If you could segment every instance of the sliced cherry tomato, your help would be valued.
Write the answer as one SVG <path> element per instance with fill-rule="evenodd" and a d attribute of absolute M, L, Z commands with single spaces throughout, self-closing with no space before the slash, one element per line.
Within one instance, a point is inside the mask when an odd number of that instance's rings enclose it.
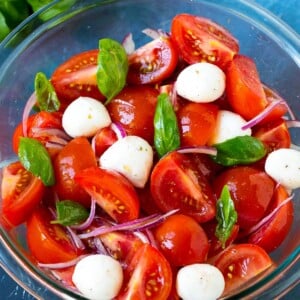
<path fill-rule="evenodd" d="M 180 108 L 177 114 L 179 126 L 181 134 L 181 146 L 201 146 L 205 145 L 211 136 L 214 131 L 216 123 L 218 111 L 218 107 L 214 104 L 202 103 L 188 103 Z"/>
<path fill-rule="evenodd" d="M 171 39 L 167 37 L 161 37 L 152 41 L 138 49 L 134 53 L 130 54 L 128 58 L 129 62 L 129 69 L 127 79 L 128 83 L 133 84 L 152 84 L 160 82 L 164 80 L 170 76 L 176 68 L 178 60 L 178 56 L 176 47 L 173 43 Z"/>
<path fill-rule="evenodd" d="M 227 99 L 231 106 L 233 110 L 247 120 L 254 118 L 258 114 L 265 109 L 268 104 L 264 90 L 256 66 L 255 62 L 249 57 L 241 55 L 236 55 L 233 59 L 228 66 L 226 70 L 226 89 Z"/>
<path fill-rule="evenodd" d="M 244 229 L 254 226 L 265 214 L 273 195 L 275 184 L 273 180 L 263 171 L 247 166 L 241 166 L 228 169 L 220 173 L 215 179 L 213 184 L 217 197 L 219 197 L 224 186 L 227 185 L 234 203 L 238 216 L 238 225 Z"/>
<path fill-rule="evenodd" d="M 20 162 L 16 162 L 6 166 L 3 170 L 3 176 L 1 186 L 2 203 L 1 212 L 1 220 L 4 226 L 10 228 L 18 225 L 27 220 L 30 215 L 42 199 L 45 189 L 45 187 L 40 179 L 36 177 L 22 166 Z"/>
<path fill-rule="evenodd" d="M 75 247 L 72 241 L 68 235 L 64 227 L 60 225 L 56 224 L 52 224 L 53 217 L 51 213 L 48 209 L 43 206 L 39 206 L 33 213 L 30 217 L 27 222 L 27 230 L 26 237 L 28 245 L 30 252 L 35 259 L 39 262 L 44 263 L 53 263 L 66 262 L 76 258 L 78 255 L 82 254 L 82 251 Z"/>
<path fill-rule="evenodd" d="M 268 254 L 264 250 L 258 246 L 250 244 L 239 244 L 237 245 L 232 245 L 225 249 L 220 255 L 215 262 L 214 265 L 223 273 L 225 281 L 225 286 L 224 295 L 238 288 L 254 277 L 268 268 L 272 265 L 272 261 Z"/>
<path fill-rule="evenodd" d="M 80 96 L 86 96 L 101 100 L 105 98 L 100 92 L 97 85 L 96 73 L 97 71 L 97 59 L 99 51 L 97 49 L 93 49 L 74 55 L 57 67 L 52 75 L 51 80 L 58 97 L 61 102 L 61 108 L 62 110 L 71 102 L 76 99 Z"/>
<path fill-rule="evenodd" d="M 200 224 L 199 224 L 192 218 L 186 215 L 178 214 L 169 217 L 161 224 L 156 227 L 155 230 L 154 235 L 160 250 L 172 266 L 183 266 L 195 263 L 201 263 L 206 261 L 209 248 L 209 243 L 206 235 Z"/>
<path fill-rule="evenodd" d="M 117 137 L 115 132 L 110 128 L 112 127 L 105 127 L 98 131 L 94 137 L 94 139 L 95 153 L 97 157 L 100 157 L 104 152 L 106 150 L 116 141 L 117 141 Z"/>
<path fill-rule="evenodd" d="M 270 252 L 276 249 L 283 241 L 288 234 L 291 228 L 293 221 L 294 210 L 292 201 L 289 202 L 280 207 L 276 214 L 272 218 L 256 231 L 249 236 L 247 240 L 249 243 L 256 244 L 266 250 L 264 251 Z M 288 193 L 282 186 L 278 186 L 275 190 L 271 205 L 267 212 L 267 216 L 272 211 L 278 207 L 284 201 L 289 197 Z"/>
<path fill-rule="evenodd" d="M 80 171 L 75 176 L 75 180 L 90 196 L 94 198 L 107 214 L 111 216 L 115 221 L 120 223 L 132 220 L 137 219 L 139 215 L 139 202 L 137 194 L 132 184 L 124 177 L 118 173 L 113 171 L 102 169 L 98 167 L 93 167 Z"/>
<path fill-rule="evenodd" d="M 153 120 L 157 101 L 158 91 L 152 87 L 148 86 L 128 86 L 123 89 L 107 106 L 109 112 L 113 122 L 118 123 L 124 128 L 128 135 L 136 135 L 141 137 L 147 140 L 151 144 L 153 144 L 153 137 L 154 129 Z"/>
<path fill-rule="evenodd" d="M 221 26 L 208 19 L 188 14 L 179 14 L 173 18 L 171 26 L 171 37 L 175 42 L 184 60 L 191 64 L 203 61 L 213 63 L 224 69 L 228 63 L 232 60 L 234 56 L 239 50 L 239 45 L 237 40 L 233 37 L 231 33 Z"/>
<path fill-rule="evenodd" d="M 151 192 L 154 200 L 159 208 L 164 212 L 179 208 L 180 212 L 191 216 L 201 223 L 212 219 L 215 215 L 215 196 L 210 185 L 205 177 L 194 165 L 190 157 L 176 152 L 171 152 L 171 153 L 163 157 L 154 167 L 151 177 Z"/>
<path fill-rule="evenodd" d="M 75 175 L 85 168 L 91 167 L 97 165 L 96 157 L 89 142 L 86 138 L 82 137 L 78 137 L 70 141 L 58 154 L 55 158 L 53 163 L 55 172 L 56 183 L 54 188 L 57 193 L 58 197 L 62 200 L 71 200 L 76 201 L 88 207 L 90 206 L 90 197 L 86 191 L 82 187 L 76 183 L 74 179 Z"/>
<path fill-rule="evenodd" d="M 168 299 L 172 286 L 172 271 L 168 262 L 160 252 L 149 244 L 145 244 L 138 249 L 129 265 L 125 270 L 124 275 L 124 280 L 125 284 L 122 289 L 119 295 L 116 299 L 119 300 L 145 300 L 149 299 L 154 300 Z"/>

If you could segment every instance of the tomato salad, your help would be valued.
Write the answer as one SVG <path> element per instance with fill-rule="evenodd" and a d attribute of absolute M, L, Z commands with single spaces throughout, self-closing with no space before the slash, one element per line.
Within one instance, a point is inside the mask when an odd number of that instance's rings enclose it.
<path fill-rule="evenodd" d="M 69 58 L 58 67 L 49 79 L 41 72 L 35 76 L 35 91 L 27 102 L 21 121 L 13 136 L 13 148 L 19 159 L 3 168 L 1 222 L 8 230 L 25 223 L 28 254 L 39 267 L 50 272 L 68 287 L 91 299 L 199 299 L 204 294 L 206 299 L 214 299 L 232 292 L 274 264 L 269 254 L 281 245 L 290 230 L 293 220 L 293 189 L 300 187 L 299 172 L 300 153 L 292 148 L 289 127 L 299 126 L 285 101 L 274 91 L 262 83 L 254 60 L 239 52 L 239 43 L 231 33 L 211 20 L 188 14 L 179 14 L 172 19 L 170 33 L 147 28 L 143 31 L 153 40 L 135 50 L 133 34 L 128 34 L 121 43 L 108 38 L 99 40 L 99 49 L 92 49 Z"/>

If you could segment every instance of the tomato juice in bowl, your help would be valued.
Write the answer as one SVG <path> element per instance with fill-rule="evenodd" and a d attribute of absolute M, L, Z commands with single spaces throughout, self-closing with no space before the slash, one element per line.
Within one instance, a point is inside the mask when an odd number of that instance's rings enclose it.
<path fill-rule="evenodd" d="M 230 4 L 221 1 L 138 1 L 75 1 L 69 10 L 43 23 L 37 14 L 31 18 L 4 42 L 0 53 L 3 60 L 0 77 L 1 125 L 1 168 L 17 158 L 13 153 L 11 143 L 14 130 L 21 120 L 24 107 L 33 90 L 34 75 L 38 72 L 44 72 L 49 78 L 59 65 L 75 54 L 97 48 L 99 39 L 111 38 L 121 42 L 128 33 L 132 33 L 137 48 L 143 45 L 151 39 L 141 32 L 144 28 L 161 29 L 167 33 L 170 29 L 170 23 L 176 14 L 187 13 L 210 19 L 226 28 L 239 42 L 241 53 L 254 59 L 261 78 L 265 85 L 277 91 L 287 102 L 296 116 L 300 109 L 297 99 L 299 95 L 299 88 L 295 79 L 299 76 L 299 42 L 293 34 L 281 24 L 253 5 L 240 1 Z M 36 266 L 27 254 L 25 238 L 25 228 L 21 226 L 8 233 L 5 228 L 1 227 L 1 263 L 18 282 L 30 291 L 34 291 L 44 298 L 51 297 L 82 297 L 74 291 L 65 288 L 65 285 L 55 280 L 51 274 Z M 254 298 L 258 296 L 272 298 L 292 287 L 299 279 L 298 263 L 299 249 L 299 217 L 297 213 L 299 206 L 299 194 L 296 189 L 293 201 L 295 214 L 293 225 L 283 244 L 270 255 L 276 264 L 261 275 L 258 281 L 252 282 L 242 290 L 232 292 L 237 297 L 248 296 Z M 299 135 L 296 128 L 291 130 L 292 142 L 299 145 Z M 276 282 L 276 288 L 270 287 Z M 169 9 L 172 4 L 173 10 Z"/>

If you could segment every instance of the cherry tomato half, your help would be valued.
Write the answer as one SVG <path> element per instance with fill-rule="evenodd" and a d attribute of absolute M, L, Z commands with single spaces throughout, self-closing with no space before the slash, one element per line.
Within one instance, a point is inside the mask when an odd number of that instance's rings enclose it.
<path fill-rule="evenodd" d="M 93 139 L 94 139 L 94 143 L 95 151 L 96 156 L 99 157 L 116 141 L 117 141 L 117 137 L 115 132 L 110 128 L 112 127 L 107 127 L 100 129 L 95 135 Z"/>

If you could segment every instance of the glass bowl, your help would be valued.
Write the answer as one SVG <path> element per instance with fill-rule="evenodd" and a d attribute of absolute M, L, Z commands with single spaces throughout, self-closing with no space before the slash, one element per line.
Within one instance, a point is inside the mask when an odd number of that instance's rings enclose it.
<path fill-rule="evenodd" d="M 30 17 L 5 39 L 0 46 L 0 167 L 15 159 L 11 145 L 12 136 L 14 129 L 21 119 L 23 107 L 33 90 L 34 75 L 40 70 L 49 77 L 58 65 L 72 55 L 85 50 L 98 47 L 98 39 L 108 37 L 121 41 L 127 33 L 132 32 L 137 46 L 144 44 L 147 38 L 141 31 L 147 27 L 169 30 L 170 21 L 175 14 L 185 12 L 200 15 L 211 19 L 227 28 L 240 42 L 240 52 L 253 58 L 257 65 L 262 81 L 267 85 L 281 94 L 287 101 L 298 119 L 300 118 L 300 45 L 299 38 L 284 25 L 250 1 L 212 0 L 208 1 L 192 0 L 118 0 L 71 0 L 68 8 L 49 19 L 47 17 L 47 10 L 61 1 L 56 1 Z M 37 298 L 49 299 L 70 298 L 85 299 L 69 290 L 31 263 L 24 251 L 24 230 L 22 226 L 12 232 L 6 232 L 4 228 L 0 228 L 0 264 L 19 284 Z M 271 254 L 276 266 L 260 276 L 259 280 L 250 283 L 235 293 L 234 298 L 271 299 L 284 294 L 300 281 L 300 214 L 296 213 L 294 223 L 289 235 L 279 249 Z M 300 192 L 295 190 L 295 212 L 300 212 Z M 292 133 L 293 143 L 300 145 L 300 135 L 298 130 Z"/>

